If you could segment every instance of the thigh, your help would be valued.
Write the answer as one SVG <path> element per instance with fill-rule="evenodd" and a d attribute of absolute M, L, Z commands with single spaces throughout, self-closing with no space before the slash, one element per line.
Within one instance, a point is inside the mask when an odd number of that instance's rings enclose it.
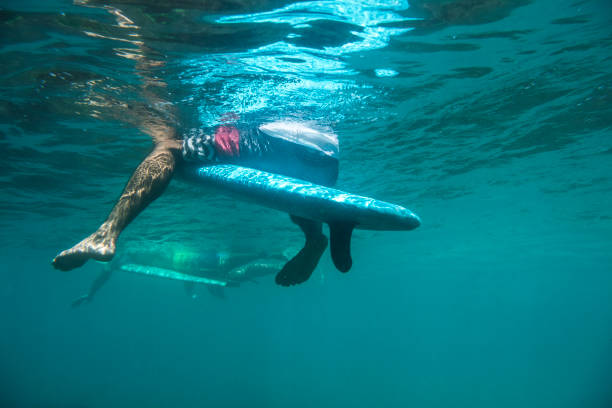
<path fill-rule="evenodd" d="M 337 180 L 338 174 L 338 160 L 334 157 L 326 155 L 317 150 L 312 149 L 303 145 L 282 139 L 276 138 L 270 138 L 267 142 L 268 148 L 262 156 L 249 159 L 243 164 L 255 168 L 300 179 L 327 186 L 333 186 Z"/>

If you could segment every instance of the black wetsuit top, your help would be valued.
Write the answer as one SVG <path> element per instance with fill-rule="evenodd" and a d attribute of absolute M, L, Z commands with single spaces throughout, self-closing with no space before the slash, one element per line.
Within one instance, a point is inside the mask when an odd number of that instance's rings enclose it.
<path fill-rule="evenodd" d="M 303 144 L 267 134 L 258 127 L 224 126 L 219 126 L 208 133 L 200 130 L 193 130 L 183 138 L 182 156 L 185 161 L 193 165 L 229 163 L 293 177 L 322 185 L 331 186 L 335 184 L 338 176 L 338 162 L 337 158 Z"/>

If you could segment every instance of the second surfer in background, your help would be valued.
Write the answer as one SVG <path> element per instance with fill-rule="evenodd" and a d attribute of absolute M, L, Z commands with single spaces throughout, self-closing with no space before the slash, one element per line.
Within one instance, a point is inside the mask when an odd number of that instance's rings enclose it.
<path fill-rule="evenodd" d="M 102 270 L 91 284 L 87 293 L 80 296 L 72 302 L 72 307 L 77 307 L 85 303 L 90 303 L 99 291 L 108 281 L 115 271 L 130 270 L 130 266 L 135 266 L 141 270 L 154 269 L 175 273 L 184 277 L 180 279 L 175 276 L 169 279 L 182 280 L 187 295 L 196 298 L 195 291 L 196 282 L 189 277 L 206 278 L 209 282 L 197 282 L 205 285 L 210 294 L 219 298 L 225 298 L 225 287 L 237 287 L 246 282 L 257 283 L 257 278 L 276 273 L 281 269 L 287 257 L 283 255 L 270 255 L 265 253 L 253 254 L 243 254 L 229 253 L 222 251 L 200 251 L 192 250 L 181 245 L 164 245 L 165 247 L 154 250 L 142 250 L 130 249 L 122 252 L 121 256 L 108 263 L 104 264 Z M 168 278 L 161 273 L 145 273 L 150 276 Z"/>

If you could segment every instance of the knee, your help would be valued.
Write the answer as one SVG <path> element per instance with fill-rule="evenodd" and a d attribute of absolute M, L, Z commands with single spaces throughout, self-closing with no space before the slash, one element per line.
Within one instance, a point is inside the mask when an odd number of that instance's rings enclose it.
<path fill-rule="evenodd" d="M 156 143 L 155 148 L 161 150 L 166 150 L 173 154 L 173 155 L 177 155 L 180 151 L 182 147 L 182 141 L 177 139 L 169 139 L 167 140 L 163 140 Z"/>

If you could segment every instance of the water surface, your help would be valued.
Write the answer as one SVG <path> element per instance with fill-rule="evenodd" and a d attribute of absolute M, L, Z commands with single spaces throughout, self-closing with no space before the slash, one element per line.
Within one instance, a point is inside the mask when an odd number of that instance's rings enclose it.
<path fill-rule="evenodd" d="M 0 310 L 0 401 L 4 407 L 208 406 L 231 407 L 391 406 L 606 407 L 612 403 L 612 303 L 609 298 L 612 285 L 612 8 L 606 0 L 310 1 L 176 1 L 166 7 L 145 0 L 114 3 L 91 1 L 4 2 L 0 7 L 0 186 Z M 314 120 L 334 127 L 341 142 L 340 188 L 406 205 L 424 219 L 419 230 L 403 233 L 357 231 L 353 244 L 354 267 L 346 276 L 336 272 L 326 253 L 315 275 L 304 285 L 288 289 L 275 286 L 271 276 L 227 293 L 225 302 L 200 289 L 196 299 L 187 298 L 180 284 L 117 273 L 91 304 L 71 310 L 70 301 L 85 291 L 102 267 L 95 263 L 65 274 L 49 267 L 53 256 L 93 231 L 103 221 L 130 174 L 152 147 L 141 121 L 159 115 L 176 121 L 180 133 L 216 125 L 233 118 L 249 122 L 287 118 Z M 179 243 L 195 250 L 281 251 L 301 245 L 301 236 L 285 214 L 230 200 L 178 180 L 122 234 L 117 251 L 142 247 L 163 249 Z"/>

